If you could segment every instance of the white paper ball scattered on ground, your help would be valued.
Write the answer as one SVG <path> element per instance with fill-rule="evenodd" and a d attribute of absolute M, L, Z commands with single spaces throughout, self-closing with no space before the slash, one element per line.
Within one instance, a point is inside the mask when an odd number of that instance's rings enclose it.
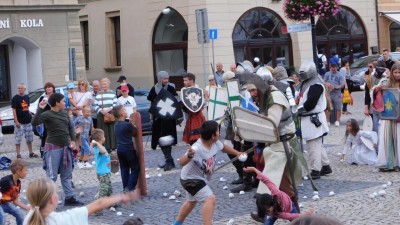
<path fill-rule="evenodd" d="M 132 213 L 128 215 L 131 217 L 134 216 L 134 213 Z"/>
<path fill-rule="evenodd" d="M 376 196 L 379 194 L 377 192 L 373 192 L 373 195 Z"/>
<path fill-rule="evenodd" d="M 380 190 L 379 192 L 378 190 L 378 195 L 382 196 L 386 194 L 386 191 L 384 190 Z"/>
<path fill-rule="evenodd" d="M 157 174 L 158 177 L 162 177 L 162 174 Z"/>
<path fill-rule="evenodd" d="M 382 187 L 384 189 L 388 188 L 387 187 L 387 184 L 383 184 Z"/>
<path fill-rule="evenodd" d="M 308 180 L 309 179 L 308 176 L 304 176 L 303 179 L 304 180 Z"/>
<path fill-rule="evenodd" d="M 235 220 L 234 219 L 230 219 L 227 223 L 227 225 L 234 225 L 235 224 Z"/>
<path fill-rule="evenodd" d="M 158 171 L 161 169 L 158 167 L 157 170 Z"/>
<path fill-rule="evenodd" d="M 164 197 L 167 197 L 168 195 L 165 191 L 163 194 Z"/>
<path fill-rule="evenodd" d="M 234 194 L 233 193 L 229 193 L 228 197 L 229 195 L 229 198 L 233 198 L 234 196 Z"/>
<path fill-rule="evenodd" d="M 218 180 L 221 182 L 226 182 L 226 179 L 222 177 Z"/>
<path fill-rule="evenodd" d="M 83 191 L 79 193 L 80 198 L 81 197 L 84 197 L 85 195 L 85 193 Z"/>
<path fill-rule="evenodd" d="M 97 162 L 93 161 L 91 163 L 93 166 L 97 164 L 95 163 Z"/>
<path fill-rule="evenodd" d="M 301 183 L 297 186 L 303 187 L 304 185 L 305 184 Z"/>
<path fill-rule="evenodd" d="M 221 160 L 221 163 L 225 163 L 225 161 L 223 160 Z"/>
<path fill-rule="evenodd" d="M 373 194 L 369 194 L 370 199 L 371 198 L 375 198 L 375 195 Z"/>
<path fill-rule="evenodd" d="M 247 154 L 241 154 L 239 157 L 239 161 L 244 162 L 247 160 Z"/>
<path fill-rule="evenodd" d="M 121 216 L 122 214 L 122 212 L 117 212 L 116 214 L 117 216 Z"/>
<path fill-rule="evenodd" d="M 340 159 L 340 162 L 344 162 L 344 159 Z"/>
<path fill-rule="evenodd" d="M 244 191 L 240 191 L 239 193 L 240 195 L 244 195 L 246 193 Z"/>
<path fill-rule="evenodd" d="M 92 140 L 91 143 L 93 143 L 93 144 L 97 142 L 94 140 Z"/>
<path fill-rule="evenodd" d="M 332 196 L 336 194 L 332 191 L 330 191 L 329 194 L 329 196 Z"/>
<path fill-rule="evenodd" d="M 179 190 L 175 190 L 174 192 L 174 196 L 179 197 L 181 196 L 181 192 Z"/>
<path fill-rule="evenodd" d="M 82 185 L 83 183 L 82 179 L 81 181 L 80 179 L 78 182 L 79 185 Z"/>
<path fill-rule="evenodd" d="M 315 195 L 311 198 L 315 201 L 321 200 L 320 199 L 318 195 L 317 195 Z"/>
<path fill-rule="evenodd" d="M 387 183 L 387 186 L 391 186 L 392 184 L 391 180 L 390 182 L 389 180 Z"/>
<path fill-rule="evenodd" d="M 117 210 L 113 207 L 110 207 L 110 211 L 115 212 Z"/>
<path fill-rule="evenodd" d="M 175 200 L 176 198 L 176 196 L 175 195 L 171 195 L 169 198 L 169 200 Z"/>
<path fill-rule="evenodd" d="M 164 8 L 162 11 L 162 13 L 166 15 L 167 14 L 169 14 L 171 10 L 169 9 L 171 8 Z"/>
<path fill-rule="evenodd" d="M 343 154 L 340 152 L 338 152 L 337 155 L 340 156 Z"/>
<path fill-rule="evenodd" d="M 176 203 L 181 203 L 181 201 L 179 200 L 175 200 Z"/>
<path fill-rule="evenodd" d="M 314 195 L 318 195 L 320 193 L 318 191 L 314 191 L 313 194 Z"/>
<path fill-rule="evenodd" d="M 149 177 L 151 176 L 146 174 L 145 178 L 147 179 L 151 178 Z"/>
<path fill-rule="evenodd" d="M 174 140 L 174 139 L 172 135 L 168 135 L 168 136 L 161 137 L 159 138 L 159 142 L 160 146 L 169 146 L 169 145 L 173 144 Z"/>
<path fill-rule="evenodd" d="M 300 203 L 299 206 L 301 208 L 303 208 L 304 207 L 302 203 Z"/>
<path fill-rule="evenodd" d="M 217 161 L 217 165 L 220 165 L 222 163 L 219 161 Z"/>
<path fill-rule="evenodd" d="M 255 57 L 254 60 L 255 63 L 259 63 L 260 61 L 261 60 L 257 57 Z"/>
<path fill-rule="evenodd" d="M 307 196 L 303 196 L 303 199 L 307 199 L 308 197 Z"/>
<path fill-rule="evenodd" d="M 223 190 L 227 190 L 228 188 L 228 186 L 224 186 L 223 189 Z"/>

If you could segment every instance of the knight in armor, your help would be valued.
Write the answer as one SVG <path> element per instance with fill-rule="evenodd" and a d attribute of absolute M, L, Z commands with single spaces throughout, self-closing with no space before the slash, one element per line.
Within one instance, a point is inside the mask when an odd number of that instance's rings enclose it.
<path fill-rule="evenodd" d="M 151 147 L 154 151 L 156 149 L 160 138 L 171 135 L 174 139 L 172 143 L 168 145 L 164 146 L 160 146 L 165 158 L 165 164 L 159 166 L 160 168 L 164 168 L 164 171 L 168 171 L 175 168 L 175 164 L 172 155 L 171 157 L 172 145 L 177 145 L 176 119 L 168 119 L 160 117 L 157 113 L 151 112 L 153 124 L 152 125 L 152 136 Z M 157 74 L 158 82 L 156 85 L 152 87 L 147 98 L 153 105 L 157 97 L 163 89 L 169 92 L 173 96 L 177 98 L 178 95 L 175 88 L 174 84 L 169 83 L 169 74 L 165 71 L 161 71 Z"/>
<path fill-rule="evenodd" d="M 329 129 L 324 111 L 327 107 L 327 100 L 325 94 L 326 90 L 325 89 L 324 83 L 318 75 L 315 63 L 311 61 L 308 61 L 301 64 L 299 71 L 302 82 L 296 102 L 297 105 L 292 108 L 293 113 L 297 114 L 300 118 L 302 137 L 306 142 L 306 146 L 308 151 L 308 155 L 310 164 L 309 166 L 311 170 L 310 176 L 314 179 L 318 179 L 322 176 L 332 173 L 332 170 L 329 164 L 329 159 L 325 147 L 323 146 L 322 137 L 326 135 L 329 131 Z"/>
<path fill-rule="evenodd" d="M 271 119 L 278 129 L 281 142 L 270 144 L 268 142 L 263 150 L 263 156 L 265 164 L 263 172 L 279 189 L 287 194 L 295 204 L 298 210 L 298 197 L 294 186 L 295 181 L 300 182 L 301 180 L 301 169 L 297 156 L 301 154 L 300 149 L 294 136 L 295 131 L 295 127 L 290 109 L 290 105 L 285 95 L 273 85 L 269 85 L 265 80 L 263 80 L 258 76 L 254 76 L 254 78 L 247 83 L 247 89 L 250 93 L 255 103 L 257 103 L 259 107 L 259 113 Z M 270 193 L 268 188 L 264 183 L 259 183 L 257 191 L 258 194 Z M 256 213 L 253 212 L 251 215 L 253 219 L 260 221 Z M 287 143 L 287 148 L 285 149 L 283 142 Z"/>
<path fill-rule="evenodd" d="M 186 143 L 191 145 L 197 141 L 200 137 L 200 128 L 203 123 L 205 120 L 205 118 L 202 111 L 203 109 L 202 108 L 198 111 L 196 113 L 191 111 L 186 107 L 183 104 L 182 108 L 185 113 L 187 113 L 186 124 L 183 135 L 182 140 Z M 183 76 L 184 84 L 186 88 L 194 87 L 198 86 L 195 83 L 195 75 L 191 73 L 188 73 Z"/>

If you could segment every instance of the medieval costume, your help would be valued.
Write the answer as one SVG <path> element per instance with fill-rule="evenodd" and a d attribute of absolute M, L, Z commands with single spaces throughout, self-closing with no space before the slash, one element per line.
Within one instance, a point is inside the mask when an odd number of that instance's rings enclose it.
<path fill-rule="evenodd" d="M 165 172 L 169 170 L 176 167 L 175 166 L 173 159 L 171 155 L 172 145 L 177 145 L 176 119 L 170 119 L 162 118 L 154 111 L 151 112 L 153 122 L 152 127 L 152 138 L 151 147 L 154 151 L 156 149 L 160 138 L 171 135 L 174 139 L 172 143 L 168 145 L 164 146 L 160 146 L 165 158 L 165 165 L 159 165 L 160 167 L 164 167 Z M 168 73 L 164 71 L 160 71 L 157 75 L 158 79 L 158 83 L 151 89 L 149 94 L 147 98 L 152 104 L 152 105 L 157 104 L 156 99 L 160 92 L 166 91 L 170 93 L 172 96 L 177 97 L 177 93 L 173 84 L 169 83 L 165 85 L 162 84 L 162 80 L 169 77 Z"/>
<path fill-rule="evenodd" d="M 186 123 L 182 139 L 185 143 L 192 145 L 194 143 L 201 137 L 200 132 L 200 128 L 204 121 L 205 121 L 205 117 L 203 114 L 203 105 L 200 106 L 200 110 L 196 111 L 198 112 L 193 112 L 190 110 L 184 105 L 182 107 L 183 111 L 187 113 Z M 203 97 L 204 99 L 204 96 L 200 96 Z"/>
<path fill-rule="evenodd" d="M 302 137 L 306 142 L 311 170 L 311 177 L 314 179 L 319 179 L 321 175 L 326 175 L 332 173 L 332 171 L 329 165 L 329 161 L 326 150 L 322 142 L 322 137 L 327 134 L 329 130 L 324 111 L 327 107 L 327 100 L 325 94 L 325 87 L 323 82 L 318 75 L 315 64 L 311 62 L 304 62 L 300 67 L 300 77 L 303 82 L 300 88 L 300 91 L 298 99 L 298 105 L 293 107 L 292 112 L 300 116 Z"/>

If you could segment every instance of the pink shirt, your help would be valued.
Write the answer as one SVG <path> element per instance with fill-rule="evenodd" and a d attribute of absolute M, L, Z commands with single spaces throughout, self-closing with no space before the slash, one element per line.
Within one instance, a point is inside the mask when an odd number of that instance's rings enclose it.
<path fill-rule="evenodd" d="M 289 196 L 285 193 L 279 190 L 274 183 L 269 180 L 267 176 L 261 173 L 259 173 L 257 177 L 261 182 L 262 182 L 270 189 L 272 196 L 276 196 L 278 201 L 281 208 L 281 212 L 277 215 L 275 216 L 282 219 L 293 220 L 299 217 L 301 215 L 298 213 L 291 213 L 292 209 L 292 202 Z"/>

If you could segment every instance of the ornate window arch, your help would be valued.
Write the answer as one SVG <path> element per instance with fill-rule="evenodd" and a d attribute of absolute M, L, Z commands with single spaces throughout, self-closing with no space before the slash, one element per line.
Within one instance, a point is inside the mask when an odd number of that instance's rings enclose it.
<path fill-rule="evenodd" d="M 156 74 L 160 71 L 163 70 L 168 72 L 170 76 L 170 82 L 175 83 L 177 90 L 184 86 L 182 77 L 187 71 L 187 59 L 188 37 L 188 27 L 183 17 L 179 12 L 169 6 L 170 11 L 168 14 L 161 13 L 156 21 L 153 33 L 152 49 L 153 53 L 153 61 L 154 81 L 157 82 L 157 78 Z"/>
<path fill-rule="evenodd" d="M 293 64 L 291 35 L 282 33 L 282 26 L 286 25 L 283 19 L 275 12 L 269 9 L 261 7 L 256 7 L 245 12 L 237 21 L 233 29 L 232 38 L 234 50 L 235 60 L 237 62 L 248 60 L 252 61 L 254 57 L 259 57 L 261 62 L 266 65 L 275 66 L 280 64 L 289 67 Z"/>

